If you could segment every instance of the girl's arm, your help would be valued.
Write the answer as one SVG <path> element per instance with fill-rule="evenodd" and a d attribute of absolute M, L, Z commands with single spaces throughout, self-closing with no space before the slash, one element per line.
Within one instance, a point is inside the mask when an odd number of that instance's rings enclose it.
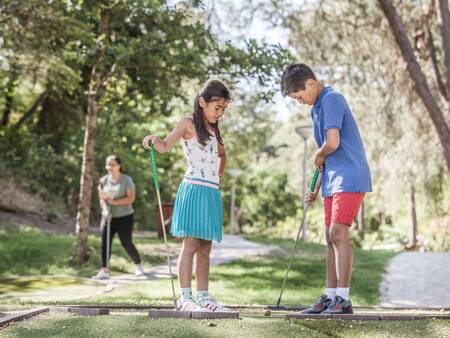
<path fill-rule="evenodd" d="M 184 119 L 180 121 L 166 138 L 162 140 L 158 137 L 153 135 L 149 135 L 145 136 L 143 140 L 143 144 L 142 144 L 145 149 L 149 149 L 149 142 L 152 141 L 154 145 L 154 147 L 158 152 L 163 153 L 167 152 L 182 138 L 190 138 L 194 135 L 191 130 L 192 124 L 192 120 L 188 118 L 184 118 Z"/>
<path fill-rule="evenodd" d="M 119 199 L 114 200 L 112 199 L 108 199 L 107 201 L 109 204 L 114 206 L 127 205 L 134 203 L 135 199 L 135 189 L 131 188 L 128 188 L 126 192 L 126 197 Z"/>
<path fill-rule="evenodd" d="M 219 176 L 222 180 L 223 175 L 224 177 L 224 173 L 226 162 L 226 150 L 224 144 L 222 144 L 218 143 L 218 150 L 219 168 Z"/>

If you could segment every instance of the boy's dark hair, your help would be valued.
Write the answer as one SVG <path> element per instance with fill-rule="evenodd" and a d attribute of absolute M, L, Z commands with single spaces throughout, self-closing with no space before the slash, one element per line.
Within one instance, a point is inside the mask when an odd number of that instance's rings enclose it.
<path fill-rule="evenodd" d="M 224 83 L 218 80 L 211 80 L 206 82 L 195 98 L 194 103 L 193 118 L 198 140 L 203 146 L 210 138 L 210 134 L 207 129 L 204 122 L 203 117 L 203 110 L 198 102 L 201 96 L 207 102 L 217 101 L 221 99 L 228 101 L 230 101 L 230 92 Z M 218 124 L 220 123 L 218 121 L 211 125 L 213 128 L 217 139 L 220 144 L 223 144 Z"/>
<path fill-rule="evenodd" d="M 297 64 L 292 64 L 287 66 L 282 74 L 280 87 L 282 95 L 286 96 L 290 94 L 301 90 L 305 90 L 305 82 L 309 79 L 317 80 L 315 75 L 311 68 L 305 64 L 301 63 Z"/>

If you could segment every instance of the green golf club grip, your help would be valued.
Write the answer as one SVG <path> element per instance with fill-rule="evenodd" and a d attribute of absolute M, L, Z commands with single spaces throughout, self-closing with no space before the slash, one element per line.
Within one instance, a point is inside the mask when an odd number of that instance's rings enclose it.
<path fill-rule="evenodd" d="M 319 172 L 317 168 L 314 171 L 313 177 L 309 190 L 310 192 L 314 192 L 315 188 L 318 178 Z"/>
<path fill-rule="evenodd" d="M 156 161 L 155 157 L 154 146 L 152 142 L 150 142 L 149 157 L 151 162 L 152 170 L 154 181 L 155 189 L 158 190 L 159 190 L 159 183 L 158 178 Z"/>

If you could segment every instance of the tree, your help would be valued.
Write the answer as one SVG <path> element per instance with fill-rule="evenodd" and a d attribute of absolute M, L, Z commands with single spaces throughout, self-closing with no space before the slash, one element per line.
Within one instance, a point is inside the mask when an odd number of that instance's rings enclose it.
<path fill-rule="evenodd" d="M 437 131 L 443 149 L 448 171 L 450 172 L 450 128 L 439 105 L 440 99 L 436 99 L 433 95 L 427 83 L 426 77 L 420 65 L 417 60 L 413 49 L 408 37 L 406 29 L 396 9 L 391 0 L 379 0 L 379 3 L 388 20 L 397 44 L 401 51 L 411 78 L 414 82 L 416 90 L 426 108 Z M 449 8 L 447 0 L 439 0 L 442 23 L 442 33 L 444 54 L 447 82 L 447 86 L 440 91 L 442 98 L 446 102 L 449 116 L 450 118 L 450 17 Z M 442 83 L 439 67 L 434 67 L 435 75 L 439 83 Z M 435 48 L 432 44 L 427 47 L 433 51 Z"/>
<path fill-rule="evenodd" d="M 103 1 L 100 6 L 100 16 L 95 55 L 92 64 L 90 81 L 88 91 L 88 98 L 84 140 L 82 162 L 80 186 L 80 194 L 77 212 L 76 223 L 76 257 L 81 262 L 87 261 L 88 257 L 87 243 L 88 239 L 88 230 L 92 193 L 95 147 L 95 137 L 97 122 L 97 116 L 100 104 L 100 100 L 103 94 L 105 82 L 107 81 L 110 73 L 105 68 L 104 62 L 107 51 L 107 47 L 110 37 L 110 28 L 111 18 L 115 5 L 110 6 L 109 1 Z"/>

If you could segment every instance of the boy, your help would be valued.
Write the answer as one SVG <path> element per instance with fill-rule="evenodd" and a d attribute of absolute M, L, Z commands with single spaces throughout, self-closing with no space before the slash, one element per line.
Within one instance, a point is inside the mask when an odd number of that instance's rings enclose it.
<path fill-rule="evenodd" d="M 327 263 L 326 286 L 325 291 L 311 307 L 303 311 L 303 313 L 326 314 L 336 314 L 353 313 L 352 304 L 349 298 L 349 294 L 352 265 L 352 250 L 348 235 L 349 230 L 358 212 L 366 192 L 370 192 L 372 188 L 371 178 L 363 144 L 353 115 L 343 95 L 330 87 L 325 87 L 316 77 L 313 71 L 306 64 L 294 64 L 286 67 L 283 73 L 281 81 L 281 90 L 283 97 L 287 95 L 303 104 L 312 105 L 311 116 L 313 121 L 314 135 L 319 148 L 314 155 L 314 164 L 321 172 L 322 180 L 318 182 L 315 192 L 307 194 L 306 202 L 311 205 L 317 197 L 318 190 L 322 183 L 322 194 L 324 198 L 325 224 L 327 247 Z"/>

